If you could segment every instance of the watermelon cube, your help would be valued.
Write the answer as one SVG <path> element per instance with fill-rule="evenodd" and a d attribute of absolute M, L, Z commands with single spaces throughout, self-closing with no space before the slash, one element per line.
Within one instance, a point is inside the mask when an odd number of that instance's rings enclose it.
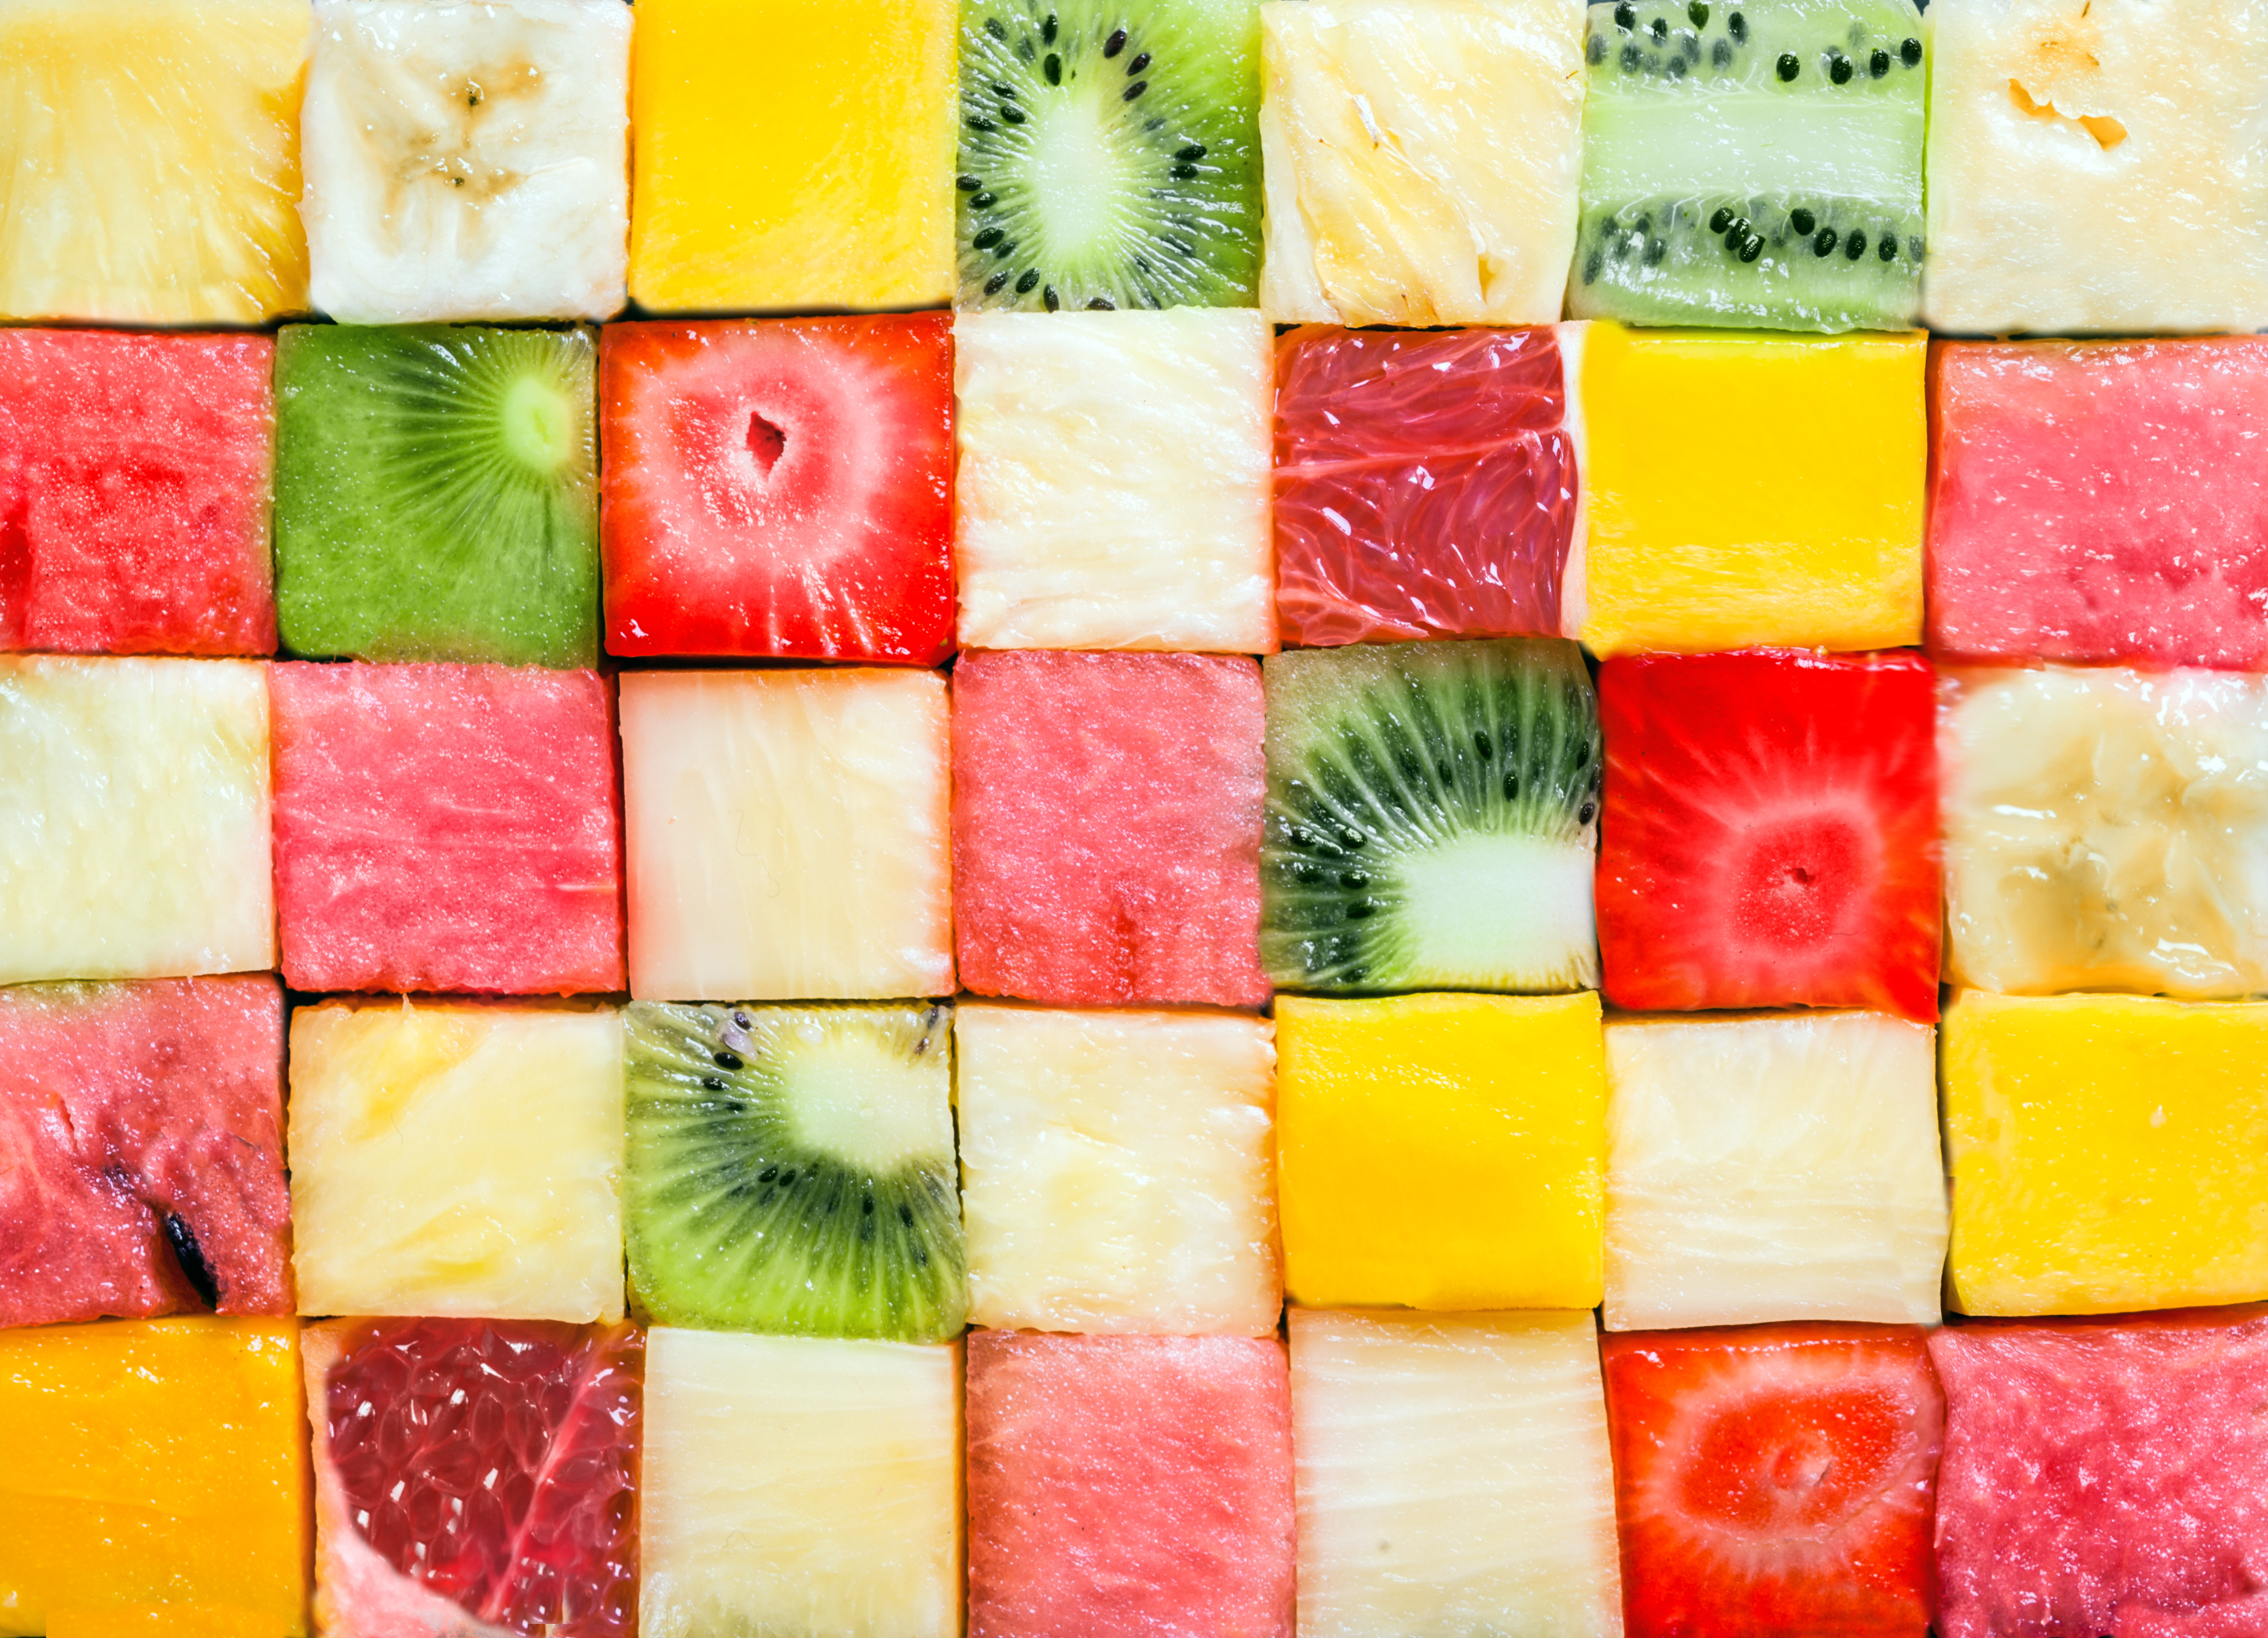
<path fill-rule="evenodd" d="M 1054 1638 L 1068 1633 L 1110 1633 L 1116 1638 L 1177 1638 L 1201 1634 L 1288 1638 L 1293 1630 L 1294 1509 L 1287 1364 L 1283 1344 L 1272 1337 L 1062 1336 L 982 1330 L 968 1341 L 968 1631 L 971 1638 Z"/>
<path fill-rule="evenodd" d="M 623 986 L 623 938 L 613 727 L 607 684 L 595 674 L 484 666 L 283 664 L 273 668 L 276 867 L 284 971 L 292 987 L 310 991 L 441 991 L 524 993 L 619 991 Z"/>
<path fill-rule="evenodd" d="M 1244 657 L 1037 652 L 972 653 L 953 675 L 954 905 L 961 982 L 969 990 L 1071 1006 L 1182 1001 L 1258 1007 L 1270 993 L 1258 956 L 1264 709 L 1258 667 Z"/>

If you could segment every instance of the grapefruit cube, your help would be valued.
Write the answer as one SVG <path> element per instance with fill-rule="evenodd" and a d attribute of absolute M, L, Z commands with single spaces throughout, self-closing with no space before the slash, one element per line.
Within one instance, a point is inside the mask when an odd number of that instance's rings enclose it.
<path fill-rule="evenodd" d="M 623 986 L 622 924 L 613 727 L 607 685 L 596 674 L 480 666 L 285 665 L 271 671 L 275 727 L 275 850 L 284 971 L 293 988 L 313 991 L 442 991 L 521 993 L 618 991 Z"/>
<path fill-rule="evenodd" d="M 973 991 L 1067 1005 L 1182 1002 L 1259 1007 L 1270 993 L 1258 959 L 1264 706 L 1258 667 L 1244 657 L 1014 652 L 968 655 L 953 675 L 954 905 L 961 982 Z"/>
<path fill-rule="evenodd" d="M 1058 1336 L 980 1330 L 968 1342 L 968 1631 L 971 1638 L 1050 1638 L 1067 1633 L 1109 1633 L 1122 1638 L 1233 1634 L 1244 1638 L 1290 1638 L 1293 1624 L 1294 1502 L 1287 1369 L 1284 1345 L 1273 1337 Z"/>

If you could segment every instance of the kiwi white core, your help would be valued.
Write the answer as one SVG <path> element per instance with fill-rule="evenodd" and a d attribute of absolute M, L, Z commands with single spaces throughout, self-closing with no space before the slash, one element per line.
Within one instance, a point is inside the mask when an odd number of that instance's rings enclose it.
<path fill-rule="evenodd" d="M 1594 985 L 1598 981 L 1593 894 L 1594 860 L 1587 832 L 1575 843 L 1524 835 L 1469 834 L 1397 861 L 1395 871 L 1407 924 L 1423 932 L 1406 982 L 1414 986 L 1511 984 L 1530 991 Z"/>
<path fill-rule="evenodd" d="M 786 1113 L 796 1140 L 853 1168 L 888 1173 L 909 1161 L 953 1153 L 952 1118 L 932 1065 L 909 1060 L 880 1041 L 858 1034 L 830 1031 L 819 1021 L 801 1022 L 793 1029 L 794 1051 L 785 1076 Z"/>
<path fill-rule="evenodd" d="M 1044 212 L 1048 237 L 1056 254 L 1065 262 L 1079 265 L 1120 255 L 1126 225 L 1121 206 L 1135 185 L 1123 133 L 1114 134 L 1108 124 L 1111 110 L 1090 97 L 1065 97 L 1035 107 L 1034 116 L 1038 122 L 1025 164 L 1027 184 Z"/>
<path fill-rule="evenodd" d="M 505 444 L 514 457 L 536 473 L 548 474 L 562 466 L 573 453 L 576 419 L 568 398 L 555 383 L 534 374 L 522 374 L 513 380 L 506 391 L 500 418 Z"/>

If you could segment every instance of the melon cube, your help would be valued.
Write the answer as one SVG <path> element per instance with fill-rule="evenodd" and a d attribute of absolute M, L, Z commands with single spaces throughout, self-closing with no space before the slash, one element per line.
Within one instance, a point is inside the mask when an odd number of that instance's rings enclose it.
<path fill-rule="evenodd" d="M 1254 310 L 1182 308 L 1163 312 L 961 314 L 955 325 L 959 464 L 955 486 L 960 643 L 970 648 L 1150 649 L 1259 653 L 1275 649 L 1269 504 L 1272 329 Z"/>
<path fill-rule="evenodd" d="M 632 993 L 640 1000 L 878 999 L 946 995 L 954 991 L 950 891 L 948 706 L 946 679 L 932 672 L 851 668 L 755 672 L 636 673 L 621 677 Z"/>
<path fill-rule="evenodd" d="M 622 1046 L 619 1015 L 611 1009 L 482 1002 L 415 1005 L 401 1001 L 333 1002 L 294 1011 L 290 1037 L 290 1153 L 298 1311 L 307 1315 L 407 1314 L 593 1322 L 624 1313 L 620 1181 L 625 1141 Z"/>
<path fill-rule="evenodd" d="M 269 709 L 263 665 L 230 660 L 0 658 L 0 985 L 53 978 L 157 978 L 269 969 L 276 960 L 269 830 Z"/>
<path fill-rule="evenodd" d="M 284 976 L 294 988 L 313 991 L 428 991 L 524 993 L 619 991 L 623 986 L 622 924 L 613 727 L 607 685 L 596 674 L 492 667 L 282 664 L 273 669 L 276 867 Z"/>
<path fill-rule="evenodd" d="M 1293 1626 L 1294 1504 L 1287 1365 L 1283 1344 L 1272 1337 L 1054 1336 L 989 1331 L 972 1333 L 968 1345 L 968 1628 L 981 1638 L 1052 1638 L 1069 1633 L 1110 1633 L 1116 1638 L 1177 1638 L 1197 1634 L 1290 1638 Z"/>
<path fill-rule="evenodd" d="M 1516 1632 L 1544 1638 L 1619 1638 L 1622 1629 L 1613 1484 L 1595 1327 L 1589 1312 L 1420 1316 L 1295 1310 L 1289 1316 L 1291 1386 L 1298 1498 L 1298 1628 L 1303 1638 L 1373 1638 L 1381 1634 Z"/>
<path fill-rule="evenodd" d="M 960 979 L 971 991 L 1065 1005 L 1180 1002 L 1262 1006 L 1270 992 L 1258 957 L 1264 704 L 1257 666 L 1242 657 L 1012 652 L 969 655 L 953 677 L 954 904 Z"/>
<path fill-rule="evenodd" d="M 958 1008 L 955 1032 L 960 1144 L 973 1322 L 981 1325 L 1068 1332 L 1275 1334 L 1280 1310 L 1271 1133 L 1272 1026 L 1264 1019 L 1204 1014 L 1053 1011 L 975 1003 Z"/>
<path fill-rule="evenodd" d="M 1554 998 L 1435 994 L 1346 1001 L 1283 997 L 1277 1003 L 1278 1184 L 1286 1290 L 1292 1302 L 1309 1307 L 1405 1306 L 1426 1310 L 1584 1309 L 1602 1298 L 1601 1210 L 1605 1151 L 1606 1081 L 1599 998 L 1588 992 Z"/>

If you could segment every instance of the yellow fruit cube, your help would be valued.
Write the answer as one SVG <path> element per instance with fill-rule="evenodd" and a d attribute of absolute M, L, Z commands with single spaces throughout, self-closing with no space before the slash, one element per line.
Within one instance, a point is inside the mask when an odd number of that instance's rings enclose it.
<path fill-rule="evenodd" d="M 1550 998 L 1425 994 L 1376 1000 L 1335 1001 L 1285 997 L 1277 1002 L 1278 1187 L 1286 1291 L 1304 1307 L 1399 1306 L 1446 1310 L 1593 1308 L 1602 1300 L 1602 1213 L 1606 1088 L 1600 999 L 1587 992 Z"/>

